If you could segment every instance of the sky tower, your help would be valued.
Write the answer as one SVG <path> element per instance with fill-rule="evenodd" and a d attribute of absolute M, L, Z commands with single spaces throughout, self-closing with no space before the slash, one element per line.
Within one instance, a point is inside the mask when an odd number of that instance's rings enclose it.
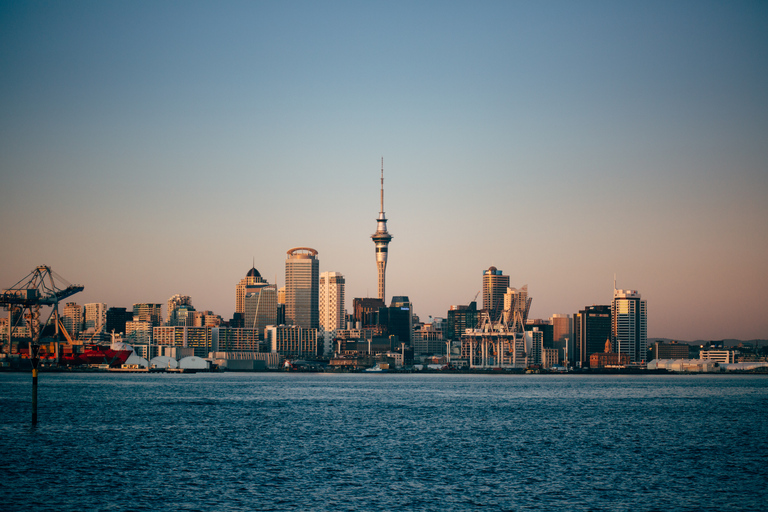
<path fill-rule="evenodd" d="M 383 159 L 382 156 L 381 163 L 381 189 L 380 196 L 381 206 L 379 215 L 377 221 L 377 231 L 371 237 L 375 244 L 376 250 L 376 258 L 378 273 L 378 298 L 385 301 L 385 278 L 388 250 L 388 245 L 392 237 L 387 231 L 385 214 L 383 209 L 384 197 Z"/>

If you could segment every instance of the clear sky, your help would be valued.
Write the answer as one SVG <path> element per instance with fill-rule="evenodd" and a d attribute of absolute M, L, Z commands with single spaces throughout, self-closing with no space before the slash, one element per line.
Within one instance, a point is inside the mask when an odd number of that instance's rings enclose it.
<path fill-rule="evenodd" d="M 165 302 L 174 294 L 190 295 L 196 308 L 232 317 L 236 284 L 254 264 L 266 279 L 283 286 L 286 250 L 301 245 L 319 250 L 320 269 L 345 274 L 348 298 L 377 295 L 373 234 L 379 207 L 380 158 L 385 157 L 385 209 L 392 239 L 387 274 L 387 295 L 409 295 L 420 318 L 445 315 L 451 304 L 467 304 L 482 287 L 482 271 L 494 265 L 510 276 L 512 286 L 529 285 L 534 319 L 575 312 L 586 305 L 611 303 L 614 273 L 619 288 L 637 289 L 648 302 L 648 335 L 681 339 L 768 338 L 768 2 L 649 1 L 351 2 L 105 2 L 101 1 L 25 2 L 0 1 L 0 287 L 10 287 L 41 263 L 86 289 L 71 300 L 128 307 L 137 302 Z"/>

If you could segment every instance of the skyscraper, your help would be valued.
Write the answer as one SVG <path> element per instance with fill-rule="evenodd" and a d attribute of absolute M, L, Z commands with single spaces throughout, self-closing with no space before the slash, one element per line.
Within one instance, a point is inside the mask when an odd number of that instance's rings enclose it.
<path fill-rule="evenodd" d="M 492 322 L 496 322 L 500 320 L 504 305 L 504 296 L 509 286 L 509 276 L 503 275 L 502 271 L 498 270 L 495 266 L 491 266 L 488 270 L 483 271 L 483 285 L 482 289 L 483 299 L 483 308 L 488 311 Z"/>
<path fill-rule="evenodd" d="M 346 328 L 345 289 L 345 280 L 342 274 L 335 272 L 324 272 L 320 274 L 319 289 L 319 322 L 323 329 L 328 332 Z"/>
<path fill-rule="evenodd" d="M 532 300 L 528 295 L 528 289 L 526 284 L 521 289 L 511 288 L 507 288 L 503 295 L 503 304 L 504 320 L 511 329 L 516 332 L 524 332 Z M 508 276 L 502 276 L 507 278 L 508 282 Z M 495 318 L 491 315 L 491 319 Z"/>
<path fill-rule="evenodd" d="M 252 267 L 245 276 L 236 286 L 236 304 L 235 313 L 244 314 L 244 302 L 243 302 L 246 292 L 245 287 L 267 282 L 263 279 L 258 270 Z"/>
<path fill-rule="evenodd" d="M 647 308 L 646 301 L 641 299 L 641 294 L 634 290 L 615 290 L 611 308 L 611 338 L 614 352 L 629 355 L 631 363 L 645 362 L 647 349 Z"/>
<path fill-rule="evenodd" d="M 191 325 L 185 321 L 188 312 L 194 311 L 190 296 L 177 294 L 168 299 L 167 305 L 167 318 L 166 325 L 170 326 L 185 325 Z"/>
<path fill-rule="evenodd" d="M 378 270 L 378 298 L 385 302 L 385 278 L 388 253 L 388 245 L 392 237 L 387 231 L 386 220 L 383 208 L 384 197 L 383 158 L 382 156 L 381 179 L 381 186 L 380 199 L 381 203 L 380 212 L 377 221 L 377 231 L 371 237 L 375 244 L 377 268 Z"/>
<path fill-rule="evenodd" d="M 67 332 L 73 339 L 77 338 L 82 330 L 83 322 L 83 314 L 82 307 L 76 303 L 72 302 L 67 302 L 64 308 L 61 318 L 63 325 Z"/>
<path fill-rule="evenodd" d="M 305 328 L 315 329 L 319 328 L 319 261 L 317 257 L 318 252 L 310 248 L 298 247 L 290 249 L 287 253 L 285 272 L 285 320 L 287 325 L 294 325 Z"/>
<path fill-rule="evenodd" d="M 451 305 L 447 315 L 447 327 L 446 338 L 450 340 L 460 340 L 462 336 L 467 328 L 474 329 L 477 325 L 477 311 L 476 302 L 472 301 L 469 305 Z"/>
<path fill-rule="evenodd" d="M 605 351 L 605 342 L 611 338 L 611 306 L 605 305 L 593 305 L 587 307 L 575 314 L 573 319 L 574 351 L 573 358 L 575 366 L 588 367 L 591 354 Z"/>
<path fill-rule="evenodd" d="M 258 339 L 263 340 L 265 335 L 265 327 L 273 325 L 277 325 L 277 290 L 275 285 L 270 285 L 265 282 L 246 287 L 246 294 L 244 300 L 244 324 L 246 328 L 252 328 L 256 330 L 258 334 Z"/>
<path fill-rule="evenodd" d="M 135 321 L 149 322 L 153 327 L 162 326 L 162 314 L 161 310 L 162 306 L 161 304 L 147 303 L 135 303 L 133 306 L 133 316 Z"/>
<path fill-rule="evenodd" d="M 103 303 L 89 303 L 84 305 L 84 314 L 85 320 L 84 325 L 84 329 L 87 330 L 92 328 L 96 332 L 102 331 L 106 323 L 106 318 L 107 304 Z"/>

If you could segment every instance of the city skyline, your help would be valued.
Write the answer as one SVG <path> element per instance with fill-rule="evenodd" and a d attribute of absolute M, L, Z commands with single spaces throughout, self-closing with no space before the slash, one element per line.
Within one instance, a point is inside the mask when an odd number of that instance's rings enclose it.
<path fill-rule="evenodd" d="M 316 248 L 321 270 L 344 274 L 348 311 L 354 297 L 377 297 L 377 268 L 371 253 L 371 225 L 379 207 L 379 159 L 387 157 L 387 223 L 397 238 L 386 266 L 386 298 L 408 296 L 419 318 L 446 317 L 449 306 L 468 304 L 482 287 L 482 272 L 492 266 L 502 269 L 515 289 L 527 284 L 533 319 L 611 304 L 614 274 L 619 288 L 637 290 L 648 304 L 648 336 L 681 339 L 768 338 L 765 256 L 768 252 L 768 97 L 768 7 L 761 3 L 678 2 L 547 4 L 508 3 L 280 4 L 245 3 L 172 5 L 140 3 L 4 4 L 0 21 L 0 167 L 0 287 L 10 287 L 38 265 L 48 265 L 68 281 L 86 286 L 72 301 L 130 308 L 133 303 L 164 303 L 176 294 L 190 296 L 196 309 L 230 318 L 236 307 L 232 290 L 253 265 L 268 282 L 284 287 L 285 251 L 292 247 Z"/>

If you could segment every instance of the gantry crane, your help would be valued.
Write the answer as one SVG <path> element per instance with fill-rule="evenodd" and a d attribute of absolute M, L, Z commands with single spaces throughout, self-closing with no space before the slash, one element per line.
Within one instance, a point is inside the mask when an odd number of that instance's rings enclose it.
<path fill-rule="evenodd" d="M 40 338 L 40 312 L 41 306 L 51 306 L 51 315 L 56 315 L 56 330 L 58 334 L 58 305 L 60 301 L 84 289 L 83 285 L 71 285 L 62 278 L 54 273 L 49 266 L 42 265 L 37 267 L 29 274 L 13 286 L 0 292 L 0 305 L 5 306 L 9 310 L 8 333 L 8 352 L 11 348 L 14 325 L 14 312 L 20 313 L 17 317 L 17 322 L 24 318 L 29 329 L 31 341 L 29 351 L 30 360 L 32 364 L 33 391 L 32 398 L 32 420 L 33 426 L 37 421 L 37 378 L 39 358 Z M 58 286 L 53 278 L 66 283 L 65 287 Z"/>

